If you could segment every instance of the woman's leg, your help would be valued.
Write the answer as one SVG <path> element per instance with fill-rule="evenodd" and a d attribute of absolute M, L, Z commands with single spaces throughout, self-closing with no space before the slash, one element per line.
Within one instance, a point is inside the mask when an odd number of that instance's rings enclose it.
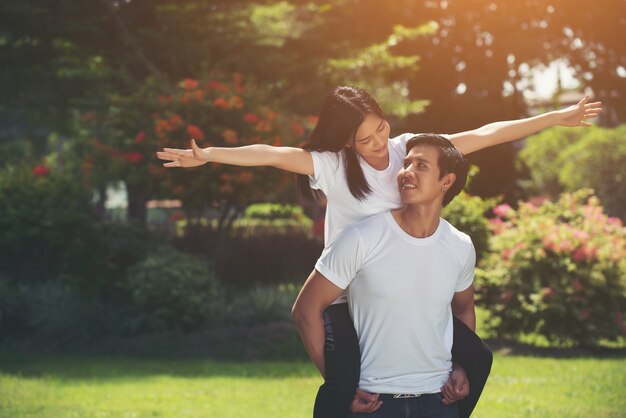
<path fill-rule="evenodd" d="M 324 384 L 319 388 L 314 407 L 314 418 L 345 418 L 349 411 L 349 406 L 354 397 L 360 379 L 360 353 L 358 339 L 349 312 L 347 303 L 342 303 L 329 306 L 323 313 L 325 332 L 325 370 L 326 376 Z"/>
<path fill-rule="evenodd" d="M 490 372 L 493 359 L 492 353 L 488 346 L 468 327 L 458 318 L 454 317 L 453 320 L 454 331 L 452 353 L 452 361 L 465 369 L 470 385 L 470 392 L 468 396 L 459 402 L 459 418 L 466 418 L 470 416 L 478 401 L 486 382 Z"/>

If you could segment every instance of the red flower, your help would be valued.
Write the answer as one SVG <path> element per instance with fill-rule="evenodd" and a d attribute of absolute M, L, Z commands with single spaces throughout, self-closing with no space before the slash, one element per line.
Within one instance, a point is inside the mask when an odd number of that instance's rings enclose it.
<path fill-rule="evenodd" d="M 34 167 L 32 171 L 35 176 L 40 177 L 45 176 L 49 173 L 49 169 L 46 167 L 42 165 L 38 165 Z"/>
<path fill-rule="evenodd" d="M 245 115 L 244 116 L 244 121 L 248 123 L 254 123 L 258 121 L 259 120 L 259 116 L 253 113 L 249 113 Z"/>
<path fill-rule="evenodd" d="M 145 132 L 143 131 L 137 134 L 135 138 L 135 142 L 138 144 L 142 143 L 145 140 L 146 136 Z"/>
<path fill-rule="evenodd" d="M 173 100 L 172 96 L 166 95 L 168 96 L 160 96 L 159 95 L 158 100 L 161 105 L 164 105 L 171 104 Z"/>
<path fill-rule="evenodd" d="M 227 92 L 229 87 L 225 85 L 214 80 L 209 80 L 205 85 L 206 88 L 210 90 L 216 90 L 222 92 Z"/>
<path fill-rule="evenodd" d="M 213 106 L 218 107 L 224 109 L 229 109 L 230 107 L 229 103 L 222 97 L 217 97 L 213 102 Z"/>
<path fill-rule="evenodd" d="M 222 135 L 227 143 L 232 144 L 236 144 L 239 142 L 237 132 L 231 129 L 227 129 L 222 132 Z"/>
<path fill-rule="evenodd" d="M 141 162 L 143 158 L 142 154 L 138 152 L 134 152 L 130 153 L 124 153 L 122 157 L 123 157 L 123 159 L 129 163 L 133 164 L 137 164 Z"/>
<path fill-rule="evenodd" d="M 240 184 L 246 184 L 250 183 L 253 179 L 254 178 L 254 174 L 250 171 L 243 171 L 238 174 L 236 181 Z"/>
<path fill-rule="evenodd" d="M 239 96 L 235 95 L 230 98 L 229 101 L 230 106 L 234 108 L 239 109 L 243 108 L 244 104 L 244 103 L 243 99 Z"/>
<path fill-rule="evenodd" d="M 169 221 L 171 222 L 174 222 L 185 219 L 185 215 L 181 212 L 174 212 L 176 213 L 172 213 L 169 217 Z"/>
<path fill-rule="evenodd" d="M 293 133 L 297 136 L 301 136 L 303 135 L 305 131 L 303 126 L 302 125 L 298 123 L 294 123 L 291 127 Z"/>
<path fill-rule="evenodd" d="M 191 124 L 190 123 L 187 127 L 187 133 L 191 138 L 199 140 L 203 140 L 205 138 L 203 132 L 198 126 Z"/>
<path fill-rule="evenodd" d="M 197 88 L 198 86 L 198 81 L 193 79 L 186 79 L 182 81 L 182 87 L 186 90 L 192 90 Z"/>

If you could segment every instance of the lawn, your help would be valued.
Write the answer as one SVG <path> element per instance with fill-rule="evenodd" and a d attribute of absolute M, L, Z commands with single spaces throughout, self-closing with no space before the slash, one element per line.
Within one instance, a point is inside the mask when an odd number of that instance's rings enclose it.
<path fill-rule="evenodd" d="M 2 349 L 0 353 L 0 417 L 212 417 L 217 418 L 238 417 L 310 417 L 315 391 L 321 380 L 314 369 L 306 360 L 245 362 L 217 361 L 203 358 L 155 360 L 105 356 L 72 356 L 57 354 L 20 354 Z M 474 417 L 626 417 L 626 359 L 622 357 L 592 357 L 584 356 L 569 358 L 521 356 L 497 353 L 491 377 Z"/>

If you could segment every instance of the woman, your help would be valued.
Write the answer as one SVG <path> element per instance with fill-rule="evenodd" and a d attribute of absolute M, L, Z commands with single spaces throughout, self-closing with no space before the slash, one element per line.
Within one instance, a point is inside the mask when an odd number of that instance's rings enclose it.
<path fill-rule="evenodd" d="M 313 197 L 320 193 L 326 195 L 325 242 L 326 246 L 346 227 L 373 215 L 402 206 L 395 178 L 404 158 L 406 141 L 415 134 L 404 134 L 389 140 L 390 127 L 376 101 L 364 90 L 350 86 L 335 88 L 326 98 L 319 116 L 319 120 L 310 137 L 300 148 L 276 147 L 260 144 L 234 148 L 201 148 L 192 140 L 192 149 L 183 150 L 166 148 L 157 154 L 159 159 L 167 161 L 164 167 L 194 167 L 210 162 L 247 166 L 271 166 L 298 174 L 298 186 L 304 197 Z M 316 399 L 314 417 L 345 417 L 359 381 L 360 357 L 358 342 L 344 296 L 323 313 L 326 333 L 325 356 L 325 380 Z M 600 113 L 600 103 L 588 103 L 586 97 L 577 104 L 565 109 L 521 120 L 492 123 L 471 131 L 450 135 L 449 138 L 460 151 L 465 154 L 524 137 L 552 126 L 589 126 L 586 120 Z M 468 417 L 476 404 L 490 371 L 492 356 L 488 348 L 472 331 L 456 319 L 454 325 L 453 362 L 465 368 L 470 384 L 470 394 L 459 403 L 460 417 Z"/>

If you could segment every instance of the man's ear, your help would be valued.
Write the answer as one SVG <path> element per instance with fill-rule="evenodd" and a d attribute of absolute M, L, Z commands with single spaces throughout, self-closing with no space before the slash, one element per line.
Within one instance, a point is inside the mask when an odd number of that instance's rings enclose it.
<path fill-rule="evenodd" d="M 442 186 L 442 190 L 447 192 L 452 186 L 456 180 L 456 174 L 454 173 L 449 173 L 444 176 Z"/>

